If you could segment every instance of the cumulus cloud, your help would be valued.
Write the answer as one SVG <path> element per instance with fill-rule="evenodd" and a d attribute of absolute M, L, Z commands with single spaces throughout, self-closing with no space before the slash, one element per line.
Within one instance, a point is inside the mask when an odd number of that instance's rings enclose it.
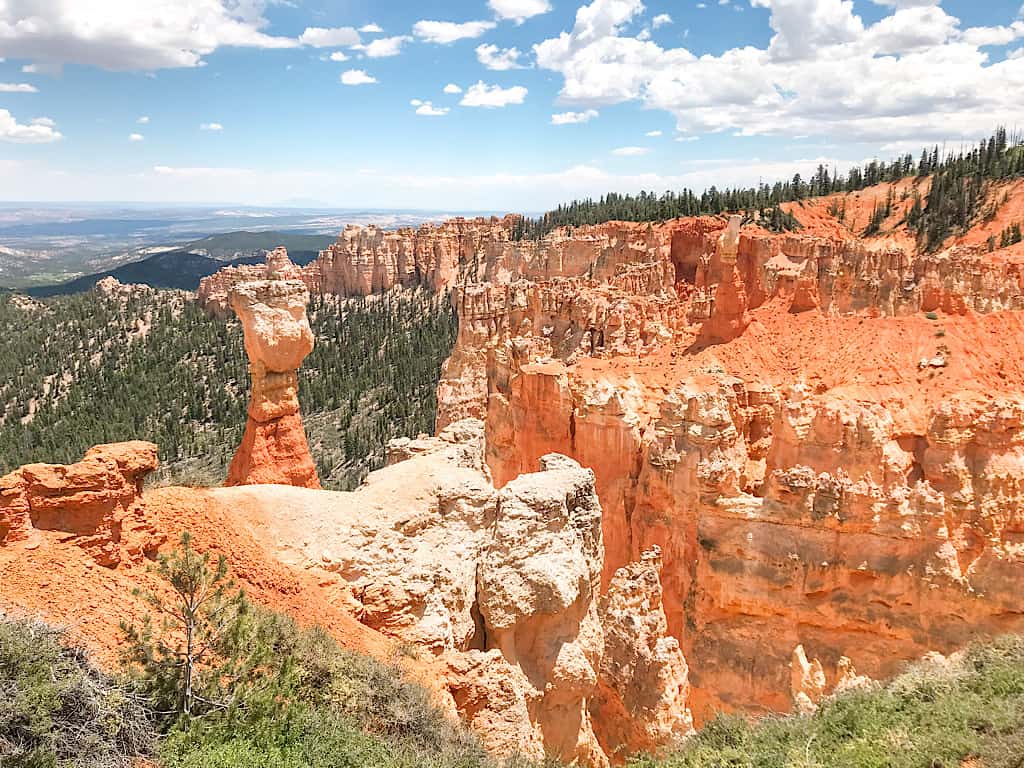
<path fill-rule="evenodd" d="M 350 57 L 341 51 L 333 51 L 328 58 L 330 61 L 337 62 L 343 62 L 348 61 Z"/>
<path fill-rule="evenodd" d="M 549 12 L 552 8 L 549 0 L 489 0 L 488 4 L 498 19 L 513 21 L 517 24 L 522 24 L 526 19 Z"/>
<path fill-rule="evenodd" d="M 478 61 L 488 69 L 502 71 L 525 68 L 519 61 L 521 53 L 516 47 L 504 49 L 492 44 L 482 44 L 475 49 Z"/>
<path fill-rule="evenodd" d="M 343 72 L 340 76 L 340 82 L 347 86 L 356 86 L 377 83 L 376 79 L 363 70 L 359 69 L 353 69 Z"/>
<path fill-rule="evenodd" d="M 139 133 L 131 133 L 127 139 L 131 142 L 141 142 L 144 140 L 144 136 Z"/>
<path fill-rule="evenodd" d="M 367 56 L 371 58 L 379 58 L 390 57 L 399 55 L 403 44 L 412 40 L 410 36 L 392 36 L 394 37 L 378 38 L 367 44 L 360 44 L 352 46 L 353 50 L 358 50 L 362 52 Z"/>
<path fill-rule="evenodd" d="M 346 47 L 361 44 L 361 39 L 359 33 L 354 27 L 344 27 L 330 28 L 312 27 L 306 28 L 299 38 L 301 44 L 317 48 L 334 47 Z"/>
<path fill-rule="evenodd" d="M 150 116 L 140 116 L 136 122 L 141 125 L 145 125 L 150 123 Z"/>
<path fill-rule="evenodd" d="M 592 109 L 577 112 L 571 111 L 553 114 L 551 118 L 551 125 L 561 125 L 580 124 L 585 123 L 599 116 L 599 111 Z"/>
<path fill-rule="evenodd" d="M 490 21 L 472 21 L 461 23 L 442 21 L 423 20 L 415 23 L 413 29 L 413 34 L 427 42 L 439 44 L 449 44 L 462 39 L 478 38 L 486 32 L 494 28 L 496 24 Z"/>
<path fill-rule="evenodd" d="M 450 107 L 436 107 L 429 101 L 425 101 L 414 99 L 410 104 L 415 107 L 415 114 L 422 116 L 427 116 L 434 117 L 447 115 L 450 111 Z"/>
<path fill-rule="evenodd" d="M 213 132 L 220 132 L 224 130 L 223 125 L 217 122 L 211 122 L 207 123 L 202 123 L 200 126 L 200 130 L 204 131 Z"/>
<path fill-rule="evenodd" d="M 649 153 L 649 148 L 634 146 L 624 146 L 612 150 L 613 155 L 621 157 L 630 157 L 641 156 Z"/>
<path fill-rule="evenodd" d="M 298 45 L 294 39 L 269 35 L 264 31 L 269 24 L 263 15 L 264 0 L 195 0 L 185 3 L 174 0 L 91 0 L 20 0 L 16 2 L 0 2 L 0 56 L 31 60 L 45 70 L 56 71 L 68 63 L 89 65 L 112 71 L 150 70 L 199 66 L 203 57 L 222 47 L 289 48 Z"/>
<path fill-rule="evenodd" d="M 0 93 L 37 93 L 38 89 L 33 85 L 25 83 L 0 83 Z"/>
<path fill-rule="evenodd" d="M 358 32 L 369 34 L 378 34 L 384 31 L 378 24 L 374 23 L 369 23 L 359 28 Z"/>
<path fill-rule="evenodd" d="M 645 136 L 654 138 L 657 137 L 661 137 L 664 133 L 660 130 L 652 130 L 645 133 Z"/>
<path fill-rule="evenodd" d="M 480 81 L 470 87 L 460 102 L 461 106 L 491 108 L 500 108 L 515 104 L 522 104 L 528 93 L 527 87 L 519 86 L 513 86 L 505 89 L 498 85 L 490 85 Z"/>
<path fill-rule="evenodd" d="M 867 25 L 855 12 L 852 0 L 751 0 L 751 5 L 768 9 L 773 36 L 765 48 L 748 45 L 698 57 L 684 47 L 662 47 L 631 32 L 643 12 L 642 0 L 594 0 L 578 10 L 573 28 L 534 46 L 537 65 L 561 75 L 560 102 L 580 108 L 630 102 L 673 114 L 680 134 L 732 131 L 740 135 L 830 135 L 839 140 L 867 141 L 911 139 L 928 141 L 975 136 L 997 124 L 1024 124 L 1024 103 L 1015 95 L 1024 92 L 1024 59 L 990 57 L 981 46 L 1008 43 L 1024 35 L 1024 22 L 962 30 L 960 21 L 933 2 L 884 2 L 891 11 L 876 23 Z"/>
<path fill-rule="evenodd" d="M 444 94 L 461 94 L 464 90 L 456 84 L 452 83 L 448 83 L 443 89 Z"/>
<path fill-rule="evenodd" d="M 673 23 L 672 17 L 668 13 L 663 13 L 655 16 L 652 20 L 652 27 L 655 29 Z"/>
<path fill-rule="evenodd" d="M 44 117 L 32 119 L 28 124 L 19 124 L 12 114 L 6 109 L 0 109 L 0 141 L 13 143 L 32 144 L 52 143 L 63 138 L 62 134 L 57 130 L 53 120 Z"/>

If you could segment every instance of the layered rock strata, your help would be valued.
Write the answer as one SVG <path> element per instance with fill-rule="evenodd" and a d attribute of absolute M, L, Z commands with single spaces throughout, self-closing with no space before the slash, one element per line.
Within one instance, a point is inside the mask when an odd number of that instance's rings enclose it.
<path fill-rule="evenodd" d="M 88 451 L 82 461 L 68 465 L 36 464 L 26 465 L 0 479 L 0 546 L 18 542 L 25 547 L 37 546 L 44 536 L 57 536 L 82 548 L 99 565 L 113 567 L 125 559 L 137 559 L 159 546 L 163 539 L 154 532 L 147 520 L 142 488 L 144 478 L 158 467 L 157 447 L 151 443 L 137 441 L 97 446 Z"/>
<path fill-rule="evenodd" d="M 1024 612 L 1016 596 L 1024 585 L 1021 509 L 1024 468 L 1017 442 L 1024 425 L 1024 373 L 1014 341 L 1024 329 L 1020 261 L 962 246 L 931 256 L 849 238 L 772 234 L 710 217 L 654 226 L 632 262 L 597 280 L 586 266 L 574 276 L 466 284 L 453 292 L 461 323 L 458 340 L 439 383 L 439 427 L 468 415 L 486 420 L 486 459 L 498 488 L 536 467 L 541 456 L 557 451 L 594 470 L 604 515 L 603 589 L 610 589 L 618 570 L 659 545 L 668 630 L 690 662 L 691 704 L 699 720 L 721 709 L 785 710 L 792 706 L 791 651 L 801 643 L 829 680 L 842 679 L 847 665 L 881 679 L 929 650 L 949 651 L 976 637 L 1024 629 Z M 620 229 L 641 243 L 635 224 Z"/>
<path fill-rule="evenodd" d="M 309 294 L 303 283 L 295 280 L 264 280 L 234 284 L 230 289 L 229 302 L 242 324 L 246 351 L 250 361 L 251 397 L 243 440 L 229 468 L 227 485 L 275 483 L 313 488 L 320 487 L 299 412 L 297 369 L 313 347 L 313 336 L 306 315 Z"/>

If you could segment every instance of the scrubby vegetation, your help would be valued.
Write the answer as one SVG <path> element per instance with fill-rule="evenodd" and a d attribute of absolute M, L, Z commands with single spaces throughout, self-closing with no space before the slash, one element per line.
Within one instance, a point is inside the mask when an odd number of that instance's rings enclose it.
<path fill-rule="evenodd" d="M 523 219 L 515 228 L 513 238 L 539 238 L 557 227 L 596 224 L 613 220 L 638 221 L 662 221 L 677 217 L 740 212 L 776 231 L 794 228 L 795 221 L 784 217 L 779 206 L 783 203 L 798 202 L 808 198 L 858 191 L 885 182 L 895 182 L 911 177 L 932 177 L 932 183 L 926 199 L 909 215 L 906 223 L 917 232 L 923 249 L 934 250 L 951 234 L 970 225 L 978 215 L 988 184 L 1024 176 L 1024 136 L 1008 134 L 1005 128 L 998 128 L 992 136 L 971 149 L 945 153 L 937 146 L 922 151 L 919 159 L 908 153 L 889 162 L 874 160 L 843 175 L 820 164 L 810 179 L 805 179 L 798 173 L 789 181 L 755 187 L 720 189 L 715 185 L 698 194 L 691 190 L 640 193 L 635 195 L 610 193 L 598 199 L 575 200 L 533 219 Z M 884 216 L 880 211 L 892 210 L 891 199 L 885 208 L 877 207 L 865 235 L 877 234 Z"/>
<path fill-rule="evenodd" d="M 722 716 L 710 723 L 675 754 L 660 760 L 638 758 L 629 763 L 632 768 L 845 768 L 960 768 L 963 764 L 984 768 L 1020 768 L 1024 763 L 1024 637 L 1007 637 L 986 645 L 977 645 L 943 663 L 921 663 L 887 685 L 849 692 L 829 700 L 811 717 L 792 716 L 751 721 L 741 716 Z"/>
<path fill-rule="evenodd" d="M 240 325 L 234 320 L 212 320 L 181 292 L 142 291 L 125 298 L 108 298 L 93 292 L 38 301 L 0 295 L 0 475 L 30 461 L 74 462 L 94 444 L 132 439 L 147 439 L 159 444 L 163 480 L 219 484 L 240 440 L 246 417 L 249 383 Z M 436 408 L 435 389 L 441 365 L 454 343 L 457 322 L 446 296 L 407 291 L 362 299 L 314 299 L 308 312 L 318 342 L 301 370 L 300 400 L 310 442 L 325 488 L 350 488 L 383 462 L 384 446 L 391 437 L 432 431 Z"/>
<path fill-rule="evenodd" d="M 408 681 L 399 667 L 342 649 L 322 628 L 299 628 L 289 617 L 251 605 L 229 579 L 223 562 L 195 552 L 186 536 L 178 550 L 163 557 L 155 568 L 166 590 L 145 596 L 156 618 L 126 627 L 126 675 L 119 681 L 90 665 L 83 652 L 67 644 L 62 633 L 37 622 L 15 621 L 0 616 L 0 765 L 12 768 L 128 768 L 144 757 L 162 768 L 497 768 L 471 733 L 447 717 L 423 687 Z"/>
<path fill-rule="evenodd" d="M 7 768 L 118 768 L 130 766 L 136 756 L 147 753 L 153 747 L 155 735 L 147 709 L 126 685 L 119 683 L 90 663 L 84 651 L 68 643 L 61 632 L 36 621 L 11 619 L 0 614 L 0 766 Z"/>
<path fill-rule="evenodd" d="M 474 736 L 444 715 L 424 688 L 407 681 L 399 668 L 343 649 L 321 628 L 302 629 L 286 616 L 252 606 L 228 578 L 223 559 L 213 566 L 210 557 L 194 552 L 186 535 L 177 551 L 163 557 L 155 569 L 169 587 L 169 596 L 146 594 L 147 601 L 164 621 L 146 620 L 140 627 L 124 627 L 129 644 L 126 656 L 138 690 L 145 697 L 164 735 L 158 752 L 166 768 L 482 768 L 491 764 Z"/>

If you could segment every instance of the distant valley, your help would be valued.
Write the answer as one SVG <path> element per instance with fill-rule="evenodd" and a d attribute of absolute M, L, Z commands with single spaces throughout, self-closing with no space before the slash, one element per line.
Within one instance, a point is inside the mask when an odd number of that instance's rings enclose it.
<path fill-rule="evenodd" d="M 0 289 L 31 289 L 36 296 L 81 291 L 108 274 L 128 282 L 145 282 L 156 287 L 195 289 L 199 279 L 228 263 L 248 263 L 245 259 L 260 258 L 265 250 L 281 245 L 287 246 L 298 264 L 307 253 L 323 249 L 346 224 L 373 224 L 390 229 L 444 219 L 451 214 L 439 211 L 307 208 L 183 207 L 54 205 L 36 206 L 27 203 L 0 205 Z"/>

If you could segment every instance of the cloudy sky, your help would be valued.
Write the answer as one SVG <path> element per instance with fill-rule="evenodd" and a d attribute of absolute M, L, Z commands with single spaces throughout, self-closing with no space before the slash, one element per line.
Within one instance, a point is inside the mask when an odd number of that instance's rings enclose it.
<path fill-rule="evenodd" d="M 952 146 L 984 136 L 998 124 L 1024 128 L 1024 8 L 1019 0 L 599 0 L 168 0 L 0 0 L 0 199 L 11 201 L 131 201 L 266 204 L 319 201 L 336 206 L 474 210 L 540 210 L 565 199 L 612 190 L 662 189 L 776 180 L 824 161 L 840 167 L 941 141 Z"/>

